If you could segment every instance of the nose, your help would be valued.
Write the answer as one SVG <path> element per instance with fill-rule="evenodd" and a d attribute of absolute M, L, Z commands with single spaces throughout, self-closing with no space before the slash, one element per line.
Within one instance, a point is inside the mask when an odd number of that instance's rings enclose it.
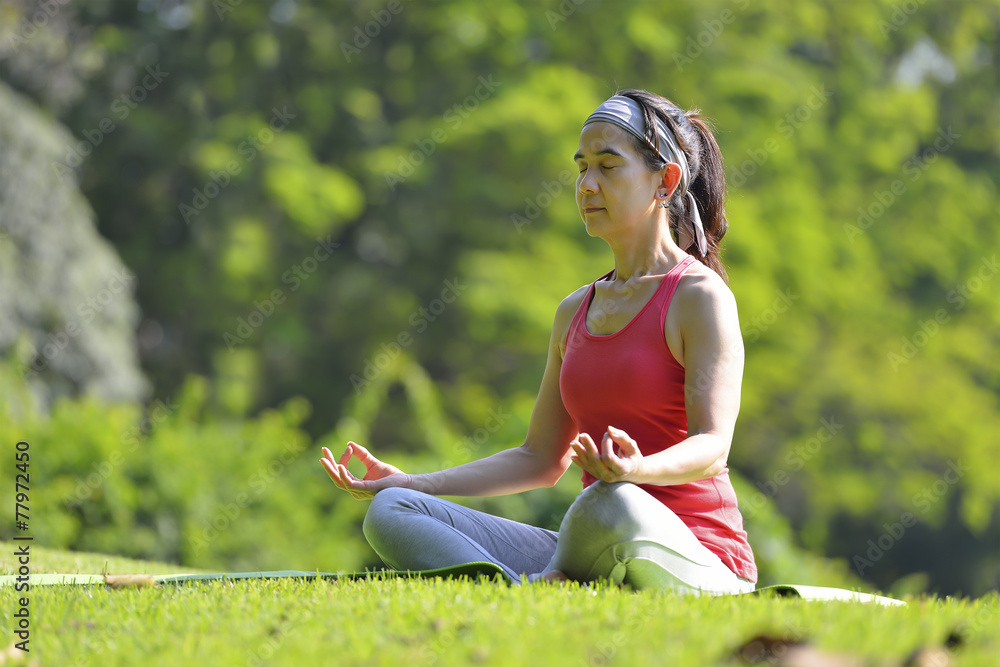
<path fill-rule="evenodd" d="M 596 183 L 596 177 L 592 176 L 593 169 L 589 169 L 579 177 L 578 186 L 579 193 L 594 194 L 598 191 L 598 187 Z"/>

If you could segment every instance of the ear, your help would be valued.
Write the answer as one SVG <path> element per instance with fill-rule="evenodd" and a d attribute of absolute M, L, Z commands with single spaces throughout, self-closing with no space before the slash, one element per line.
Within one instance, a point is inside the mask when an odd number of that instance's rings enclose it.
<path fill-rule="evenodd" d="M 669 163 L 660 171 L 661 179 L 657 189 L 657 195 L 663 195 L 666 200 L 674 193 L 679 184 L 681 176 L 681 170 L 679 165 L 675 163 Z"/>

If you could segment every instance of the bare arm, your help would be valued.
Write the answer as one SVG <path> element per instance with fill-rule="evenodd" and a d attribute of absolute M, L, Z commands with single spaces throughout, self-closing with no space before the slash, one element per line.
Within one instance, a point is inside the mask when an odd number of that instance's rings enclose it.
<path fill-rule="evenodd" d="M 404 474 L 395 469 L 387 474 L 358 481 L 346 468 L 352 447 L 358 447 L 352 443 L 339 463 L 324 449 L 324 466 L 336 485 L 359 498 L 370 497 L 383 488 L 401 486 L 436 495 L 469 496 L 491 496 L 511 494 L 555 484 L 569 466 L 569 444 L 578 430 L 562 403 L 559 386 L 559 378 L 562 360 L 560 341 L 575 311 L 571 299 L 567 298 L 558 307 L 549 344 L 546 366 L 524 444 L 497 453 L 485 458 L 441 471 L 423 474 Z M 358 456 L 370 472 L 382 464 L 362 448 L 358 448 Z"/>
<path fill-rule="evenodd" d="M 708 280 L 703 277 L 690 285 L 691 289 L 683 296 L 685 316 L 680 324 L 684 347 L 685 385 L 685 405 L 688 422 L 688 437 L 683 441 L 663 451 L 645 458 L 637 476 L 642 483 L 665 485 L 681 484 L 714 476 L 725 470 L 740 405 L 741 387 L 744 364 L 744 350 L 735 297 L 721 281 Z"/>
<path fill-rule="evenodd" d="M 680 324 L 683 343 L 683 364 L 685 368 L 685 404 L 688 422 L 688 437 L 681 442 L 650 456 L 642 456 L 634 440 L 611 423 L 600 443 L 595 443 L 585 434 L 580 434 L 578 441 L 573 443 L 574 461 L 599 479 L 666 486 L 675 485 L 712 477 L 725 470 L 739 408 L 744 361 L 744 350 L 735 298 L 723 282 L 701 276 L 675 295 L 684 317 Z"/>

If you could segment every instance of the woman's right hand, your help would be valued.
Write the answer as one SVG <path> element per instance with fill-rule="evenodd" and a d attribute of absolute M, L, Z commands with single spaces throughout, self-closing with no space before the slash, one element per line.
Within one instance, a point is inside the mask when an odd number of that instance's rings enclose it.
<path fill-rule="evenodd" d="M 336 486 L 348 492 L 358 500 L 370 499 L 381 489 L 398 486 L 405 486 L 410 477 L 394 466 L 380 461 L 370 454 L 366 448 L 349 441 L 347 448 L 338 462 L 328 448 L 322 447 L 323 457 L 321 463 Z M 367 469 L 363 479 L 356 478 L 347 468 L 352 456 L 357 457 Z"/>

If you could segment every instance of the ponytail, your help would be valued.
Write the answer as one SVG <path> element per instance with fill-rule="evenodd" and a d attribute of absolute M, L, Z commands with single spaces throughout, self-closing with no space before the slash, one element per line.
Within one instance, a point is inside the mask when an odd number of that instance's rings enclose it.
<path fill-rule="evenodd" d="M 689 189 L 697 202 L 701 215 L 707 242 L 706 257 L 697 257 L 700 261 L 720 275 L 728 285 L 728 277 L 719 255 L 720 244 L 729 228 L 724 206 L 724 198 L 726 187 L 726 177 L 721 153 L 712 131 L 698 111 L 694 110 L 684 114 L 688 122 L 700 138 L 700 167 Z"/>
<path fill-rule="evenodd" d="M 695 243 L 686 251 L 715 272 L 728 284 L 728 277 L 719 255 L 721 241 L 729 229 L 724 207 L 726 180 L 721 152 L 710 128 L 697 109 L 686 112 L 667 99 L 641 89 L 629 89 L 616 93 L 636 101 L 643 110 L 648 141 L 644 144 L 635 137 L 631 137 L 636 150 L 646 158 L 647 166 L 656 172 L 666 164 L 651 146 L 657 146 L 654 117 L 659 117 L 673 132 L 688 162 L 692 179 L 687 188 L 697 202 L 707 242 L 706 254 L 702 257 Z M 679 238 L 679 226 L 682 218 L 689 215 L 683 194 L 675 192 L 669 203 L 670 227 L 675 238 Z"/>

